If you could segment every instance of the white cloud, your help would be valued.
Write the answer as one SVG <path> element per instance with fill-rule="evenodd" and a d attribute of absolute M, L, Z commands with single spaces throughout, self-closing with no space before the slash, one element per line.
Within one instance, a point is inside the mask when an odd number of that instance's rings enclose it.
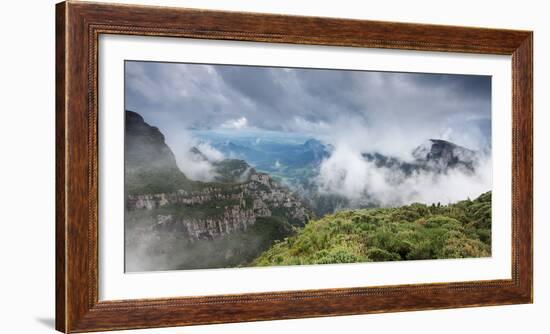
<path fill-rule="evenodd" d="M 392 206 L 408 204 L 415 202 L 428 203 L 440 203 L 445 204 L 469 198 L 474 198 L 492 188 L 492 165 L 489 157 L 484 157 L 476 168 L 476 173 L 471 173 L 456 169 L 449 170 L 446 174 L 440 174 L 428 171 L 420 171 L 407 176 L 400 170 L 396 168 L 376 167 L 375 164 L 364 159 L 359 151 L 351 149 L 347 146 L 336 146 L 331 156 L 322 162 L 319 176 L 317 180 L 321 192 L 341 195 L 351 200 L 352 206 L 359 206 L 374 199 L 382 206 Z"/>
<path fill-rule="evenodd" d="M 213 147 L 209 144 L 207 143 L 201 142 L 196 145 L 195 145 L 200 151 L 208 160 L 213 162 L 218 161 L 220 161 L 224 159 L 224 154 Z"/>
<path fill-rule="evenodd" d="M 238 131 L 243 129 L 272 130 L 310 135 L 333 147 L 333 155 L 321 164 L 320 187 L 354 198 L 360 198 L 365 191 L 380 197 L 384 203 L 460 199 L 491 189 L 491 170 L 488 161 L 479 167 L 476 175 L 451 172 L 444 177 L 421 172 L 410 179 L 397 181 L 399 171 L 378 168 L 362 158 L 361 152 L 376 152 L 410 161 L 412 150 L 429 138 L 445 139 L 467 148 L 486 152 L 490 150 L 491 85 L 488 77 L 349 71 L 334 71 L 212 65 L 128 62 L 127 66 L 126 107 L 141 113 L 165 134 L 183 172 L 191 178 L 210 181 L 214 174 L 210 161 L 195 161 L 188 156 L 190 148 L 195 144 L 211 162 L 220 159 L 224 156 L 208 145 L 199 143 L 188 135 L 182 136 L 181 131 L 189 128 L 205 130 L 221 128 Z"/>
<path fill-rule="evenodd" d="M 335 148 L 330 157 L 323 161 L 320 168 L 320 174 L 318 180 L 322 192 L 336 194 L 353 199 L 357 199 L 361 198 L 365 189 L 365 186 L 369 179 L 367 162 L 362 157 L 360 152 L 352 150 L 350 146 L 344 145 L 340 145 Z"/>
<path fill-rule="evenodd" d="M 321 192 L 337 194 L 349 199 L 358 206 L 374 199 L 384 206 L 391 206 L 407 204 L 414 202 L 431 203 L 436 202 L 447 203 L 462 200 L 468 197 L 474 198 L 492 188 L 492 168 L 490 156 L 482 156 L 474 174 L 457 169 L 449 170 L 445 175 L 423 170 L 407 176 L 399 168 L 378 167 L 364 158 L 362 153 L 375 152 L 412 162 L 412 151 L 428 139 L 423 131 L 399 131 L 399 124 L 388 124 L 384 128 L 367 126 L 361 119 L 338 119 L 331 126 L 331 130 L 323 140 L 330 144 L 333 148 L 330 156 L 321 163 L 319 175 L 316 181 Z M 457 138 L 452 128 L 445 128 L 443 131 L 448 139 Z"/>
<path fill-rule="evenodd" d="M 126 107 L 139 113 L 163 130 L 165 135 L 183 128 L 204 129 L 220 128 L 233 129 L 251 128 L 312 134 L 320 136 L 333 131 L 333 124 L 340 119 L 347 120 L 348 125 L 358 121 L 369 124 L 370 135 L 363 141 L 383 152 L 397 156 L 429 138 L 443 137 L 460 145 L 473 149 L 486 149 L 490 143 L 490 127 L 478 127 L 490 121 L 491 114 L 490 77 L 452 75 L 304 69 L 142 62 L 128 62 L 126 66 Z"/>
<path fill-rule="evenodd" d="M 220 128 L 231 129 L 240 129 L 247 128 L 248 126 L 248 121 L 246 117 L 240 117 L 242 118 L 228 120 L 221 124 Z"/>
<path fill-rule="evenodd" d="M 172 150 L 175 156 L 178 167 L 187 177 L 193 180 L 207 182 L 213 181 L 217 174 L 212 162 L 222 160 L 225 158 L 223 154 L 208 144 L 209 143 L 200 142 L 190 134 L 184 131 L 180 131 L 177 135 L 166 138 L 169 146 Z M 207 160 L 206 160 L 190 151 L 194 147 L 200 150 Z"/>

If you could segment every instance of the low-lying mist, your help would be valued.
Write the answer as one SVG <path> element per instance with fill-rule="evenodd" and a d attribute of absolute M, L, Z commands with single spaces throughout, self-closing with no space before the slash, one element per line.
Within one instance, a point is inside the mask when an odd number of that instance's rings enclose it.
<path fill-rule="evenodd" d="M 327 194 L 336 194 L 348 198 L 353 206 L 397 206 L 415 202 L 426 203 L 439 203 L 446 204 L 469 198 L 474 198 L 491 189 L 491 162 L 490 158 L 484 158 L 476 167 L 476 172 L 471 172 L 460 169 L 454 169 L 441 173 L 426 170 L 416 171 L 409 175 L 397 168 L 377 167 L 374 162 L 367 161 L 357 154 L 338 148 L 331 157 L 322 163 L 317 181 L 321 192 Z"/>
<path fill-rule="evenodd" d="M 155 271 L 189 269 L 221 268 L 245 266 L 273 244 L 274 240 L 281 240 L 293 232 L 288 224 L 266 218 L 259 218 L 257 222 L 246 230 L 234 232 L 217 239 L 206 239 L 194 240 L 181 231 L 169 230 L 163 230 L 156 227 L 154 215 L 149 212 L 127 211 L 127 219 L 125 231 L 125 272 Z"/>
<path fill-rule="evenodd" d="M 217 150 L 208 143 L 197 139 L 187 132 L 185 131 L 180 131 L 175 135 L 167 138 L 168 144 L 172 149 L 176 158 L 176 161 L 179 168 L 187 177 L 193 180 L 205 182 L 211 182 L 216 178 L 217 174 L 213 163 L 224 159 L 225 158 L 223 153 Z M 195 154 L 191 149 L 196 148 L 201 152 L 202 155 Z"/>

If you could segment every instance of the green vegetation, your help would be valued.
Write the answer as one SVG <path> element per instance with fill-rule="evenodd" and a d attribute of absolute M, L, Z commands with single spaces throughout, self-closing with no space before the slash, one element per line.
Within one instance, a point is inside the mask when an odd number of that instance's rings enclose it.
<path fill-rule="evenodd" d="M 236 182 L 220 182 L 222 181 L 206 182 L 194 181 L 187 178 L 179 169 L 173 168 L 159 168 L 156 170 L 149 170 L 142 168 L 138 169 L 127 169 L 125 179 L 126 192 L 131 195 L 148 194 L 171 193 L 181 190 L 192 191 L 200 191 L 206 188 L 217 188 L 225 194 L 239 193 L 240 190 Z"/>
<path fill-rule="evenodd" d="M 148 170 L 143 168 L 141 169 L 127 170 L 125 184 L 127 193 L 132 195 L 137 194 L 151 194 L 173 192 L 182 189 L 192 190 L 197 188 L 198 183 L 190 180 L 182 173 L 178 170 L 174 168 L 172 169 L 168 168 L 157 170 Z"/>
<path fill-rule="evenodd" d="M 201 204 L 187 205 L 171 204 L 149 210 L 141 210 L 127 211 L 126 213 L 129 227 L 134 227 L 140 224 L 146 224 L 150 226 L 156 219 L 160 215 L 172 215 L 177 220 L 185 218 L 188 219 L 202 219 L 220 216 L 225 212 L 227 207 L 240 204 L 238 200 L 219 200 L 217 201 L 209 201 Z"/>
<path fill-rule="evenodd" d="M 245 161 L 236 159 L 224 159 L 224 160 L 213 163 L 217 174 L 216 178 L 215 178 L 217 182 L 236 183 L 244 181 L 245 172 L 250 168 L 248 164 Z"/>
<path fill-rule="evenodd" d="M 444 206 L 438 204 L 426 205 L 417 203 L 397 208 L 383 208 L 342 211 L 310 222 L 295 234 L 275 244 L 251 263 L 256 266 L 341 263 L 434 259 L 486 257 L 491 255 L 491 193 L 487 192 L 474 200 L 466 200 Z"/>

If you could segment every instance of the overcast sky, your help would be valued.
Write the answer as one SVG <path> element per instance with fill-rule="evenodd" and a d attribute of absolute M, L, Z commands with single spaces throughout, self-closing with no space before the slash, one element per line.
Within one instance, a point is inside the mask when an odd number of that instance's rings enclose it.
<path fill-rule="evenodd" d="M 168 139 L 188 129 L 257 129 L 305 133 L 314 137 L 328 141 L 341 141 L 360 146 L 365 150 L 377 150 L 401 156 L 428 138 L 442 138 L 473 149 L 486 149 L 490 146 L 491 78 L 487 76 L 476 76 L 309 69 L 144 62 L 127 61 L 125 79 L 126 109 L 140 113 L 149 124 L 159 127 Z"/>

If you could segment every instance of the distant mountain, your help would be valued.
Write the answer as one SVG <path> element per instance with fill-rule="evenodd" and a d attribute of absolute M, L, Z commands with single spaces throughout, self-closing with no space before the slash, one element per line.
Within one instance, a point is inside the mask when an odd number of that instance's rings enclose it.
<path fill-rule="evenodd" d="M 323 143 L 318 140 L 314 139 L 308 139 L 303 145 L 305 153 L 306 152 L 311 152 L 315 161 L 320 161 L 324 158 L 328 156 L 329 152 L 329 148 L 323 144 Z"/>
<path fill-rule="evenodd" d="M 314 139 L 308 139 L 304 144 L 300 146 L 293 152 L 295 154 L 292 156 L 287 156 L 282 159 L 283 163 L 288 163 L 288 165 L 296 165 L 305 166 L 309 164 L 318 165 L 326 158 L 330 155 L 330 148 L 318 140 Z"/>
<path fill-rule="evenodd" d="M 434 168 L 442 170 L 450 168 L 461 167 L 473 171 L 479 158 L 476 152 L 447 141 L 439 139 L 429 139 L 429 140 L 415 149 L 412 153 L 414 158 L 420 163 L 426 164 Z"/>
<path fill-rule="evenodd" d="M 439 173 L 445 173 L 452 169 L 460 169 L 465 172 L 470 173 L 475 171 L 476 166 L 479 162 L 479 154 L 474 151 L 444 140 L 436 139 L 430 139 L 413 150 L 412 155 L 414 160 L 410 162 L 403 161 L 395 157 L 386 156 L 379 153 L 364 153 L 363 156 L 368 161 L 374 162 L 375 166 L 379 168 L 383 167 L 388 168 L 396 168 L 402 171 L 405 175 L 409 175 L 414 172 L 423 171 L 429 171 Z"/>
<path fill-rule="evenodd" d="M 245 160 L 251 162 L 261 161 L 265 160 L 268 156 L 266 152 L 260 149 L 257 149 L 252 147 L 234 143 L 230 141 L 226 141 L 219 143 L 214 143 L 214 147 L 222 152 L 227 156 Z"/>
<path fill-rule="evenodd" d="M 244 160 L 256 170 L 267 173 L 277 181 L 295 190 L 299 190 L 309 185 L 318 173 L 318 169 L 322 161 L 330 156 L 331 147 L 315 139 L 309 138 L 300 143 L 296 140 L 288 141 L 278 138 L 259 140 L 248 139 L 215 137 L 216 138 L 210 138 L 209 143 L 226 156 L 233 159 Z"/>
<path fill-rule="evenodd" d="M 282 167 L 290 167 L 297 168 L 308 167 L 312 165 L 317 165 L 330 154 L 326 146 L 316 139 L 309 139 L 302 144 L 290 143 L 267 141 L 267 140 L 251 144 L 235 143 L 231 140 L 211 143 L 214 147 L 222 152 L 227 156 L 244 160 L 253 165 L 257 169 L 269 171 L 278 169 Z"/>

